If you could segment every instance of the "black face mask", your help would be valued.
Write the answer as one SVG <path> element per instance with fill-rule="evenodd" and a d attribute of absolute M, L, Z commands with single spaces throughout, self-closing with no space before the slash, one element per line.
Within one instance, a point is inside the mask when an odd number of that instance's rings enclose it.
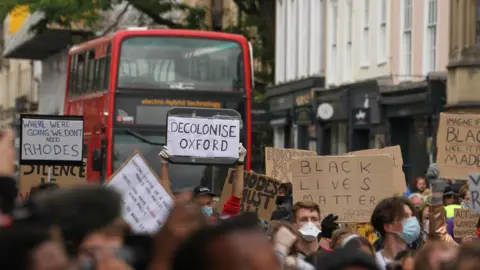
<path fill-rule="evenodd" d="M 277 196 L 276 201 L 276 205 L 282 205 L 286 204 L 291 203 L 292 199 L 293 200 L 292 196 Z"/>

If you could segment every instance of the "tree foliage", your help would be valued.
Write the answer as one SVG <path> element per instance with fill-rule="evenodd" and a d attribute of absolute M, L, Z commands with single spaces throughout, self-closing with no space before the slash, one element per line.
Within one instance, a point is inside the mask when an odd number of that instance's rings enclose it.
<path fill-rule="evenodd" d="M 149 20 L 158 25 L 164 25 L 170 28 L 208 29 L 208 25 L 205 23 L 206 9 L 200 6 L 195 7 L 169 0 L 0 0 L 0 21 L 4 19 L 13 8 L 20 5 L 25 5 L 29 7 L 31 13 L 38 11 L 42 12 L 45 16 L 37 25 L 33 26 L 35 31 L 42 31 L 49 25 L 53 23 L 68 28 L 81 21 L 86 27 L 93 27 L 103 20 L 102 14 L 112 10 L 116 4 L 127 3 L 145 15 Z M 255 57 L 260 64 L 255 73 L 257 85 L 265 85 L 273 83 L 275 31 L 275 0 L 233 0 L 238 8 L 240 18 L 237 24 L 224 26 L 223 31 L 242 34 L 252 42 Z M 180 12 L 185 15 L 182 22 L 173 20 L 167 15 L 173 12 Z M 113 26 L 105 26 L 106 30 L 110 30 Z M 264 94 L 261 90 L 258 94 Z"/>

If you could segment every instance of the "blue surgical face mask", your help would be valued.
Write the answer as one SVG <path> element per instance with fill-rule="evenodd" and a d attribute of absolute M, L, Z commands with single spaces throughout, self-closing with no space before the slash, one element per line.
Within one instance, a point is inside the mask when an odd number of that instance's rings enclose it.
<path fill-rule="evenodd" d="M 408 244 L 410 244 L 417 240 L 420 234 L 420 230 L 421 230 L 419 223 L 416 217 L 412 217 L 405 219 L 402 223 L 403 228 L 402 232 L 397 233 L 401 238 L 403 240 Z"/>
<path fill-rule="evenodd" d="M 213 214 L 213 208 L 208 206 L 202 206 L 201 209 L 202 213 L 206 216 L 212 216 Z"/>

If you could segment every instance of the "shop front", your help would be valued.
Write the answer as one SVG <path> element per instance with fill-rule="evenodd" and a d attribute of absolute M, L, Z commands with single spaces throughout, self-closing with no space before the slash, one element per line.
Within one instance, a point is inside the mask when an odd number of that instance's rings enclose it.
<path fill-rule="evenodd" d="M 270 125 L 273 127 L 274 147 L 283 148 L 294 148 L 316 151 L 316 139 L 314 123 L 314 112 L 312 106 L 313 99 L 312 96 L 312 89 L 324 86 L 324 77 L 311 77 L 304 79 L 274 86 L 267 88 L 265 96 L 269 106 L 270 118 Z"/>
<path fill-rule="evenodd" d="M 446 73 L 439 74 L 430 74 L 425 81 L 406 83 L 390 87 L 382 90 L 380 101 L 385 115 L 388 135 L 387 140 L 387 145 L 400 145 L 401 149 L 404 166 L 403 167 L 408 184 L 418 177 L 424 177 L 429 164 L 435 160 L 435 143 L 439 114 L 445 105 L 446 99 Z"/>
<path fill-rule="evenodd" d="M 348 88 L 340 87 L 339 88 L 327 89 L 316 89 L 314 92 L 315 99 L 316 121 L 317 153 L 320 155 L 341 155 L 347 153 L 348 137 L 348 122 L 349 118 L 348 111 Z"/>
<path fill-rule="evenodd" d="M 371 79 L 328 89 L 319 89 L 315 91 L 316 124 L 317 138 L 317 150 L 319 154 L 326 155 L 341 155 L 348 152 L 379 147 L 383 147 L 382 139 L 385 128 L 380 114 L 379 97 L 379 85 L 377 79 Z"/>
<path fill-rule="evenodd" d="M 348 90 L 349 104 L 348 102 L 349 118 L 349 127 L 348 152 L 374 148 L 382 148 L 384 145 L 384 139 L 385 128 L 381 117 L 379 101 L 380 97 L 379 85 L 377 79 L 372 79 L 354 83 L 347 86 Z"/>

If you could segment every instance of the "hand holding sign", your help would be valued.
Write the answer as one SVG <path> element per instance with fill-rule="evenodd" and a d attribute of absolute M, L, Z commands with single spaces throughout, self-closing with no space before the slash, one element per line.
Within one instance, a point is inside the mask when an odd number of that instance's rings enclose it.
<path fill-rule="evenodd" d="M 162 163 L 167 162 L 168 162 L 169 155 L 170 155 L 168 151 L 168 147 L 165 145 L 161 152 L 159 154 L 160 158 L 161 156 L 162 162 Z"/>
<path fill-rule="evenodd" d="M 239 146 L 239 157 L 238 161 L 239 163 L 243 163 L 245 162 L 245 158 L 247 153 L 247 150 L 244 148 L 242 143 L 240 143 Z"/>

